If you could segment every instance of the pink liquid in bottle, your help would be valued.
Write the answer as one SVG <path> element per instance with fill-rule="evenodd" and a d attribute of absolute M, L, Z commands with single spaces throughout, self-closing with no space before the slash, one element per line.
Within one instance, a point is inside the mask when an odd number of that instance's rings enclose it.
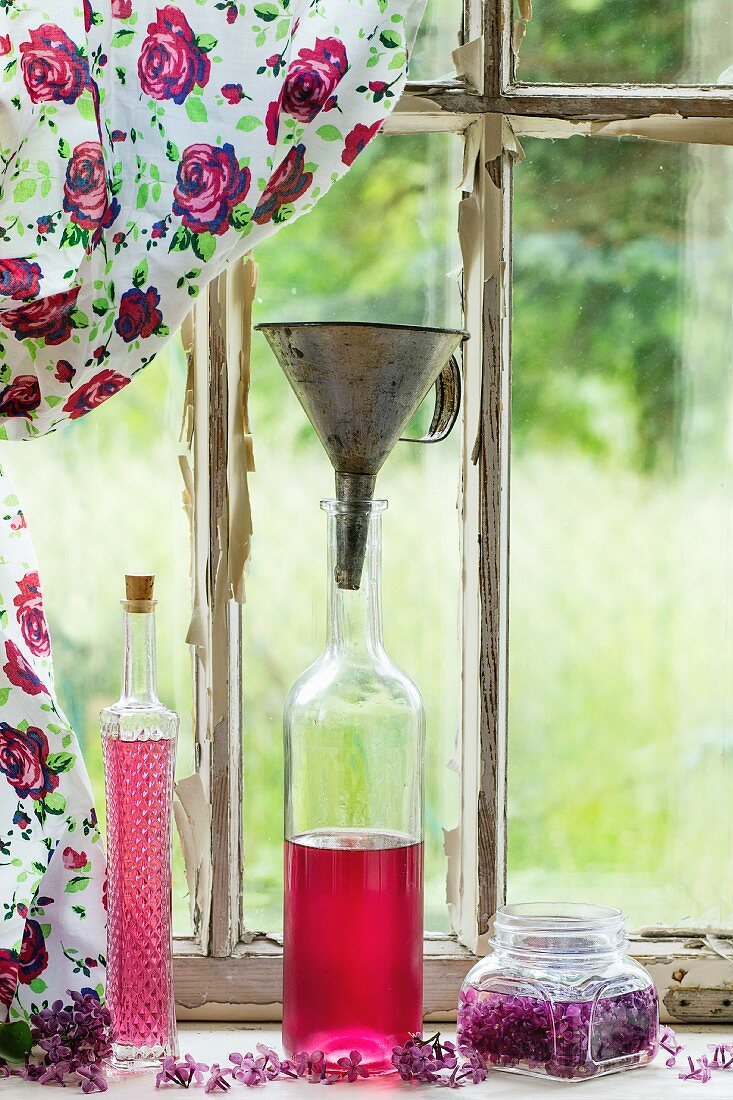
<path fill-rule="evenodd" d="M 171 967 L 171 812 L 175 740 L 127 740 L 103 739 L 107 802 L 108 876 L 108 952 L 107 997 L 113 1020 L 113 1049 L 118 1063 L 154 1063 L 161 1055 L 176 1052 L 176 1036 Z"/>
<path fill-rule="evenodd" d="M 285 843 L 285 933 L 283 1041 L 287 1053 L 322 1050 L 331 1064 L 354 1049 L 361 1051 L 364 1065 L 373 1073 L 392 1071 L 392 1048 L 421 1030 L 422 1004 L 423 845 L 397 833 L 318 830 Z"/>

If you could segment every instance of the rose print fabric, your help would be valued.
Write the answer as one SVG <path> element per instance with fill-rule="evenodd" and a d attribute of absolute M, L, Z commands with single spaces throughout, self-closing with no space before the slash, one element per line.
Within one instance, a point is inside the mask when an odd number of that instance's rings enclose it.
<path fill-rule="evenodd" d="M 103 991 L 105 941 L 102 897 L 104 858 L 87 775 L 75 735 L 54 698 L 50 639 L 44 615 L 38 570 L 23 514 L 4 470 L 0 471 L 0 761 L 0 1020 L 21 1015 L 73 988 Z"/>
<path fill-rule="evenodd" d="M 375 137 L 405 83 L 408 40 L 426 0 L 53 0 L 0 0 L 0 439 L 28 439 L 80 418 L 124 388 L 179 326 L 197 294 L 223 267 L 281 226 L 311 208 Z M 54 699 L 49 641 L 37 572 L 24 522 L 5 475 L 1 475 L 0 558 L 0 896 L 0 1018 L 62 995 L 67 988 L 103 988 L 102 859 L 90 789 L 75 737 Z"/>
<path fill-rule="evenodd" d="M 181 322 L 201 288 L 229 262 L 311 206 L 352 163 L 377 132 L 404 85 L 407 52 L 406 18 L 413 26 L 425 0 L 183 0 L 177 4 L 142 0 L 57 0 L 50 6 L 36 0 L 0 1 L 0 179 L 0 438 L 34 437 L 86 413 L 127 385 L 134 372 L 149 362 Z"/>

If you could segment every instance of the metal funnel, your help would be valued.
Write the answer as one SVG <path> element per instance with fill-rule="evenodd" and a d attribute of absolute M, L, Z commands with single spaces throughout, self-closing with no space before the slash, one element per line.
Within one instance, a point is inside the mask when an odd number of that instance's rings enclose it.
<path fill-rule="evenodd" d="M 446 437 L 456 421 L 460 404 L 460 373 L 453 353 L 468 334 L 459 330 L 351 322 L 257 324 L 257 330 L 263 332 L 326 451 L 336 473 L 336 497 L 343 502 L 372 500 L 377 474 L 428 391 L 436 386 L 436 407 L 431 426 L 424 439 L 411 442 L 434 442 Z M 368 519 L 357 511 L 344 515 L 337 546 L 336 580 L 340 588 L 359 589 L 367 539 Z"/>

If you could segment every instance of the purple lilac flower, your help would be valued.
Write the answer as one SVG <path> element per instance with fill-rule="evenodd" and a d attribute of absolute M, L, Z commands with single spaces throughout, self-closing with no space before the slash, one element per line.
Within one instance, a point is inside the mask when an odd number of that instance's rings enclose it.
<path fill-rule="evenodd" d="M 105 1075 L 100 1066 L 94 1065 L 80 1066 L 75 1071 L 80 1079 L 82 1091 L 87 1094 L 97 1091 L 106 1091 L 108 1087 L 108 1083 Z"/>
<path fill-rule="evenodd" d="M 703 1056 L 695 1060 L 689 1056 L 687 1058 L 689 1069 L 678 1074 L 680 1080 L 695 1080 L 706 1084 L 710 1079 L 712 1075 L 707 1056 Z"/>
<path fill-rule="evenodd" d="M 274 1080 L 280 1075 L 281 1069 L 281 1060 L 278 1054 L 272 1049 L 261 1043 L 257 1045 L 257 1050 L 260 1056 L 257 1060 L 258 1065 L 266 1080 Z"/>
<path fill-rule="evenodd" d="M 676 1061 L 677 1057 L 684 1049 L 683 1045 L 679 1043 L 674 1031 L 670 1027 L 665 1027 L 661 1034 L 659 1041 L 659 1045 L 669 1056 L 666 1060 L 667 1067 L 672 1068 L 676 1065 Z"/>
<path fill-rule="evenodd" d="M 360 1078 L 369 1078 L 369 1073 L 368 1069 L 360 1064 L 362 1060 L 362 1056 L 360 1052 L 356 1050 L 352 1050 L 347 1057 L 342 1057 L 337 1060 L 338 1067 L 343 1071 L 342 1078 L 349 1082 L 354 1082 Z"/>
<path fill-rule="evenodd" d="M 215 1063 L 210 1068 L 209 1076 L 205 1084 L 204 1089 L 205 1093 L 211 1093 L 217 1091 L 225 1091 L 231 1088 L 231 1082 L 227 1080 L 227 1075 L 229 1071 L 221 1068 L 219 1064 Z"/>
<path fill-rule="evenodd" d="M 108 1085 L 102 1063 L 111 1056 L 110 1033 L 110 1015 L 94 991 L 67 991 L 72 1003 L 66 1005 L 60 999 L 53 1002 L 51 1006 L 31 1015 L 30 1020 L 32 1040 L 43 1054 L 37 1062 L 27 1062 L 21 1073 L 28 1079 L 38 1081 L 43 1084 L 66 1084 L 75 1079 L 85 1093 L 106 1091 Z"/>
<path fill-rule="evenodd" d="M 257 1062 L 265 1059 L 258 1059 L 250 1052 L 243 1055 L 235 1052 L 229 1055 L 230 1061 L 235 1068 L 228 1071 L 234 1079 L 249 1087 L 258 1085 L 264 1082 L 265 1078 L 262 1066 L 258 1066 Z"/>
<path fill-rule="evenodd" d="M 727 1070 L 733 1068 L 733 1043 L 722 1043 L 720 1044 L 709 1044 L 709 1048 L 713 1053 L 712 1059 L 709 1064 L 711 1069 L 716 1069 Z"/>

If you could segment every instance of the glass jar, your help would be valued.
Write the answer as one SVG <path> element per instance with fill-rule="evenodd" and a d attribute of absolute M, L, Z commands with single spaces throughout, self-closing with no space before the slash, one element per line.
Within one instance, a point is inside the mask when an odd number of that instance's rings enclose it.
<path fill-rule="evenodd" d="M 329 528 L 329 589 L 327 646 L 320 658 L 294 683 L 285 705 L 285 867 L 283 1041 L 287 1054 L 321 1049 L 330 1064 L 357 1048 L 371 1073 L 391 1072 L 392 1048 L 422 1028 L 423 849 L 422 844 L 424 720 L 423 702 L 415 684 L 387 657 L 382 638 L 381 595 L 381 517 L 386 501 L 322 502 Z M 338 549 L 354 530 L 364 532 L 363 571 L 347 588 L 337 568 Z"/>
<path fill-rule="evenodd" d="M 575 1080 L 630 1069 L 648 1063 L 658 1051 L 659 1010 L 657 993 L 649 973 L 626 954 L 627 944 L 624 915 L 611 907 L 576 904 L 524 904 L 501 907 L 495 916 L 493 954 L 479 961 L 469 972 L 461 989 L 458 1011 L 458 1045 L 463 1049 L 479 1051 L 489 1066 L 529 1075 Z"/>

